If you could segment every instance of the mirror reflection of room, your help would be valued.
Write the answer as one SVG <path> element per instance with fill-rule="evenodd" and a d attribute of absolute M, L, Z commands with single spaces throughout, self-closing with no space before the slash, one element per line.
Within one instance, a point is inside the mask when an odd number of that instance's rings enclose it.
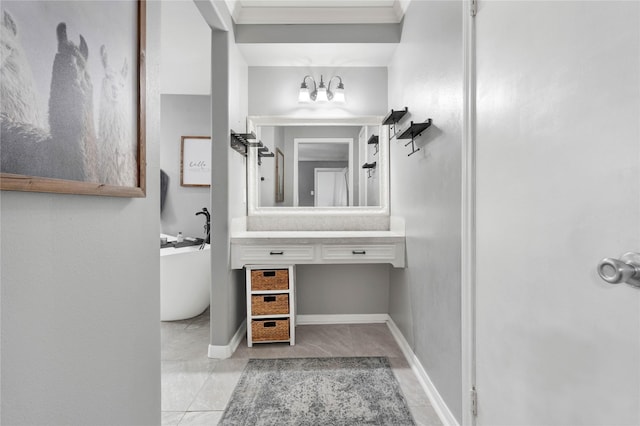
<path fill-rule="evenodd" d="M 259 133 L 261 142 L 273 152 L 281 151 L 282 155 L 275 158 L 262 158 L 258 167 L 259 207 L 339 207 L 380 206 L 380 194 L 379 181 L 374 169 L 363 169 L 362 164 L 380 161 L 377 147 L 367 143 L 371 135 L 379 133 L 379 126 L 260 126 Z M 277 196 L 279 179 L 282 180 L 283 196 L 279 202 Z"/>

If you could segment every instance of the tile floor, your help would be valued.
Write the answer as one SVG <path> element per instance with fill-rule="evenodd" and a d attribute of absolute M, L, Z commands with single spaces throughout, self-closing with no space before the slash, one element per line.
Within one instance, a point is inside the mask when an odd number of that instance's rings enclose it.
<path fill-rule="evenodd" d="M 387 326 L 383 324 L 296 326 L 296 345 L 292 347 L 287 344 L 257 344 L 252 348 L 247 348 L 245 339 L 231 358 L 223 360 L 207 358 L 209 336 L 209 310 L 197 317 L 186 321 L 161 322 L 162 349 L 162 425 L 217 425 L 246 363 L 249 358 L 264 358 L 346 356 L 387 356 L 418 425 L 442 425 Z"/>

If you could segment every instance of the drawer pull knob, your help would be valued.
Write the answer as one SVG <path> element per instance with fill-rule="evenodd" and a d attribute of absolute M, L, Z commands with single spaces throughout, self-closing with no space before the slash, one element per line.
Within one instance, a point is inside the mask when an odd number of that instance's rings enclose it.
<path fill-rule="evenodd" d="M 352 250 L 352 254 L 357 255 L 365 255 L 366 253 L 366 251 L 364 250 Z"/>
<path fill-rule="evenodd" d="M 263 302 L 275 302 L 276 300 L 276 296 L 264 296 L 263 300 L 265 301 Z"/>
<path fill-rule="evenodd" d="M 285 253 L 282 251 L 270 251 L 270 255 L 282 255 Z"/>
<path fill-rule="evenodd" d="M 264 277 L 272 277 L 276 276 L 276 271 L 264 271 L 263 274 Z"/>
<path fill-rule="evenodd" d="M 276 327 L 276 322 L 274 321 L 270 321 L 268 322 L 264 322 L 264 326 L 265 328 L 272 327 Z"/>

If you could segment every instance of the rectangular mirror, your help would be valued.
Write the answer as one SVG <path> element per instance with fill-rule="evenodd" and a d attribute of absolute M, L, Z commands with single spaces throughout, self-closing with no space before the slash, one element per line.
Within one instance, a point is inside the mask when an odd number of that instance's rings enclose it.
<path fill-rule="evenodd" d="M 250 147 L 247 154 L 248 216 L 305 214 L 312 215 L 388 215 L 388 132 L 381 125 L 383 116 L 373 116 L 333 119 L 253 116 L 248 118 L 248 129 L 274 154 L 276 158 L 264 157 L 258 161 L 257 147 Z M 366 163 L 369 167 L 363 168 Z"/>

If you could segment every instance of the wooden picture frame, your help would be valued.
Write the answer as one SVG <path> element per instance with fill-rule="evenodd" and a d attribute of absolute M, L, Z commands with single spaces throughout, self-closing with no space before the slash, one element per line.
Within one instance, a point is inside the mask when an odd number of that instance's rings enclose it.
<path fill-rule="evenodd" d="M 284 172 L 284 153 L 278 148 L 276 148 L 276 152 L 275 183 L 275 202 L 284 202 L 284 181 L 285 177 Z"/>
<path fill-rule="evenodd" d="M 146 197 L 146 139 L 145 135 L 146 71 L 145 59 L 146 39 L 146 0 L 130 0 L 119 2 L 63 2 L 52 4 L 45 2 L 12 2 L 1 5 L 0 16 L 3 37 L 10 43 L 15 57 L 21 58 L 17 62 L 20 81 L 12 81 L 3 74 L 2 93 L 22 99 L 14 105 L 1 106 L 0 117 L 2 137 L 0 141 L 0 190 L 108 196 L 125 197 Z"/>
<path fill-rule="evenodd" d="M 182 136 L 181 141 L 180 166 L 180 185 L 186 187 L 210 187 L 211 183 L 211 137 L 207 136 Z"/>

